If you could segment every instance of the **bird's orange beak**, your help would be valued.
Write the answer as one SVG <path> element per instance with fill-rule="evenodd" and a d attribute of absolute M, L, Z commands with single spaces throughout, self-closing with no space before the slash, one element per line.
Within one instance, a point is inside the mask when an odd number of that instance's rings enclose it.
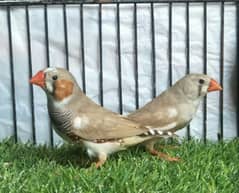
<path fill-rule="evenodd" d="M 206 91 L 210 92 L 214 91 L 218 91 L 222 90 L 222 88 L 218 82 L 213 79 L 212 78 L 209 84 L 208 90 Z"/>
<path fill-rule="evenodd" d="M 30 83 L 33 84 L 40 86 L 42 88 L 46 87 L 45 86 L 45 75 L 43 71 L 39 71 L 38 73 L 31 78 Z"/>

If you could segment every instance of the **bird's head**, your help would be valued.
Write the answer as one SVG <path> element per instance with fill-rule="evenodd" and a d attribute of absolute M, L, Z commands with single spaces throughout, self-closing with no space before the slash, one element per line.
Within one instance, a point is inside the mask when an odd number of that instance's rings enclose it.
<path fill-rule="evenodd" d="M 38 72 L 38 73 L 31 78 L 30 83 L 34 84 L 41 87 L 46 93 L 49 96 L 53 97 L 55 101 L 60 101 L 68 97 L 73 94 L 74 90 L 78 88 L 76 81 L 71 73 L 66 70 L 62 68 L 57 68 L 53 67 L 55 68 L 47 68 Z"/>
<path fill-rule="evenodd" d="M 175 85 L 178 85 L 188 99 L 192 100 L 196 100 L 203 97 L 209 92 L 222 90 L 222 88 L 218 82 L 212 78 L 207 75 L 203 74 L 188 74 L 177 82 Z"/>

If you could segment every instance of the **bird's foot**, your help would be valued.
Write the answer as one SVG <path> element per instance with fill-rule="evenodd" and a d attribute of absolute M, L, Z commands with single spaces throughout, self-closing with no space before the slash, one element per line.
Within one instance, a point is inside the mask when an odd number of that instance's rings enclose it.
<path fill-rule="evenodd" d="M 93 164 L 96 169 L 100 168 L 106 161 L 107 160 L 107 156 L 104 154 L 103 154 L 98 157 L 98 161 Z"/>
<path fill-rule="evenodd" d="M 100 160 L 94 163 L 94 167 L 97 169 L 101 167 L 104 163 L 106 161 L 103 162 Z"/>
<path fill-rule="evenodd" d="M 150 151 L 151 155 L 157 156 L 161 159 L 163 159 L 169 161 L 175 162 L 180 161 L 180 158 L 176 157 L 172 157 L 164 153 L 158 151 L 154 149 L 153 149 L 151 150 Z"/>

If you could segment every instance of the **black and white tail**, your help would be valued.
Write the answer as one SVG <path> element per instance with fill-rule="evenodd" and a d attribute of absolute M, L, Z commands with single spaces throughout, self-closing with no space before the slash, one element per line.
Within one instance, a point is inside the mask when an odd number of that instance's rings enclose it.
<path fill-rule="evenodd" d="M 146 136 L 144 137 L 149 136 L 155 136 L 170 137 L 177 137 L 177 135 L 170 131 L 163 131 L 152 128 L 148 128 L 150 129 L 146 132 L 140 135 L 141 136 Z"/>

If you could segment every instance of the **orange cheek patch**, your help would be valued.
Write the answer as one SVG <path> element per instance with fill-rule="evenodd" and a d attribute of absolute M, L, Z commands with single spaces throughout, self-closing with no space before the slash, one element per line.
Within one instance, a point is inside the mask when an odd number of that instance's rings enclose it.
<path fill-rule="evenodd" d="M 59 101 L 60 101 L 69 96 L 73 93 L 73 82 L 68 80 L 56 80 L 54 84 L 54 98 Z"/>

